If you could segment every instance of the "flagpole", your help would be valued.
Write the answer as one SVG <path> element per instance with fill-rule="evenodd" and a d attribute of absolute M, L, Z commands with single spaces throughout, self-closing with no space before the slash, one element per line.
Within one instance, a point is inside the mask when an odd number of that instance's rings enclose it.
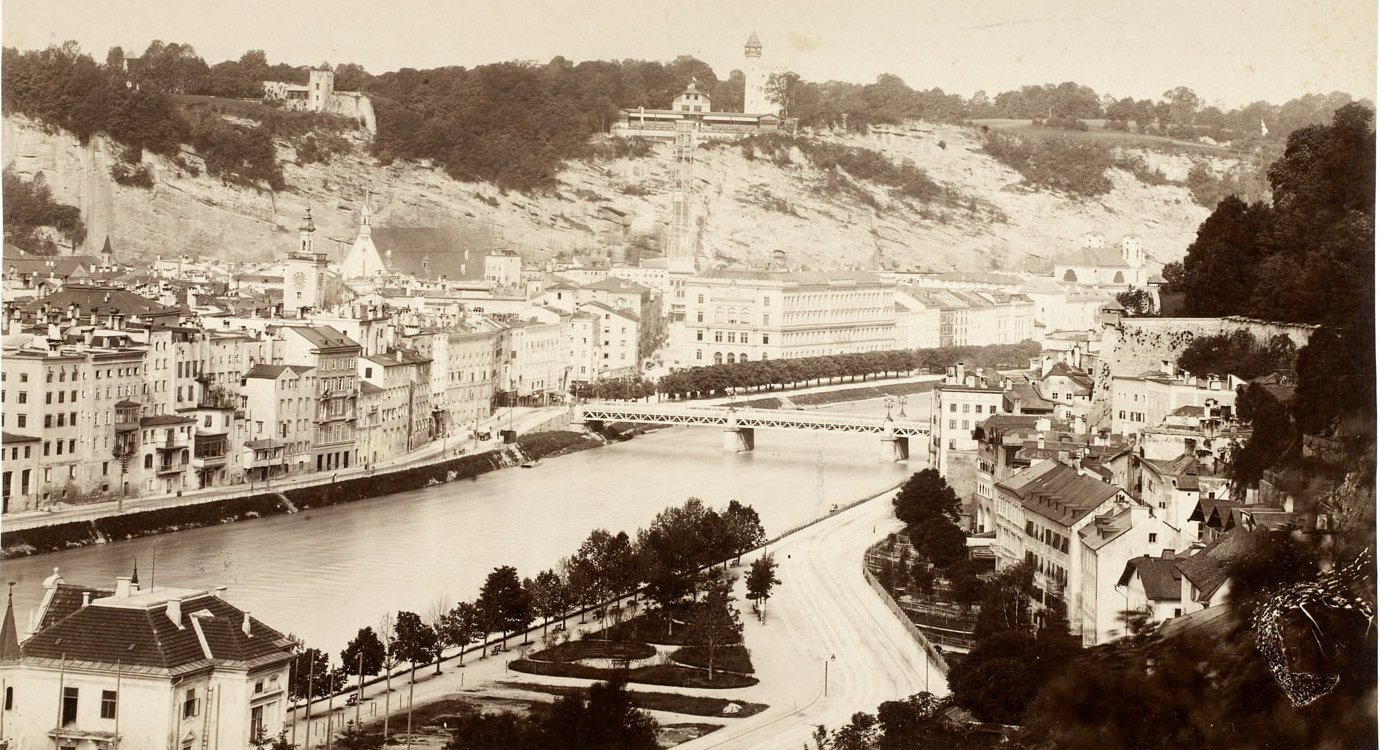
<path fill-rule="evenodd" d="M 356 715 L 355 720 L 356 730 L 360 730 L 360 714 L 363 697 L 363 683 L 362 660 L 363 653 L 362 648 L 358 655 L 358 664 L 357 668 L 358 678 L 358 686 L 356 704 Z"/>

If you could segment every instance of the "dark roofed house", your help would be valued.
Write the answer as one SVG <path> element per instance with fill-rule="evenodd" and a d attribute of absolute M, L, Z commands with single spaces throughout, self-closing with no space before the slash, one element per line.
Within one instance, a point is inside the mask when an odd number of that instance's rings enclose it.
<path fill-rule="evenodd" d="M 29 637 L 20 644 L 13 622 L 13 602 L 9 603 L 0 632 L 0 676 L 12 692 L 5 711 L 5 738 L 16 747 L 165 747 L 173 736 L 177 746 L 248 747 L 253 740 L 278 733 L 285 726 L 288 704 L 288 666 L 295 657 L 295 646 L 287 637 L 227 601 L 220 590 L 210 591 L 170 588 L 142 590 L 136 576 L 117 578 L 113 590 L 66 584 L 57 571 L 44 582 L 45 593 Z"/>

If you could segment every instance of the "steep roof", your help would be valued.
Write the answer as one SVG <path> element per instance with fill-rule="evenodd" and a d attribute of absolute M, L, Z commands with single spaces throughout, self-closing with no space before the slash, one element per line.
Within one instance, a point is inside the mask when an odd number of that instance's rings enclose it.
<path fill-rule="evenodd" d="M 381 258 L 392 273 L 406 273 L 422 279 L 436 279 L 443 275 L 450 279 L 483 279 L 485 250 L 488 239 L 482 230 L 456 227 L 387 227 L 373 226 L 371 230 L 371 238 Z"/>
<path fill-rule="evenodd" d="M 124 289 L 80 284 L 70 284 L 42 299 L 32 301 L 24 307 L 27 311 L 37 312 L 45 308 L 63 312 L 72 305 L 79 316 L 92 312 L 151 317 L 174 316 L 179 312 L 177 307 L 167 306 Z"/>
<path fill-rule="evenodd" d="M 1026 510 L 1036 513 L 1064 526 L 1071 526 L 1104 502 L 1118 494 L 1118 488 L 1093 477 L 1083 475 L 1066 465 L 1046 459 L 1000 482 L 998 486 L 1006 489 L 1017 496 Z"/>
<path fill-rule="evenodd" d="M 1119 248 L 1111 247 L 1092 248 L 1084 247 L 1075 250 L 1065 256 L 1060 260 L 1059 265 L 1077 267 L 1093 267 L 1130 269 L 1130 267 L 1123 257 Z"/>
<path fill-rule="evenodd" d="M 1250 532 L 1238 526 L 1219 537 L 1197 554 L 1178 562 L 1180 571 L 1200 592 L 1199 601 L 1207 601 L 1227 579 L 1227 570 L 1230 563 L 1244 555 L 1248 551 L 1250 544 Z"/>
<path fill-rule="evenodd" d="M 1181 579 L 1182 575 L 1178 567 L 1179 560 L 1171 553 L 1158 557 L 1142 556 L 1128 561 L 1117 585 L 1123 587 L 1128 585 L 1133 575 L 1138 575 L 1142 582 L 1147 599 L 1157 601 L 1179 601 L 1182 594 Z"/>
<path fill-rule="evenodd" d="M 24 657 L 112 665 L 118 663 L 130 669 L 174 670 L 203 664 L 252 662 L 289 657 L 288 641 L 282 634 L 251 617 L 248 636 L 243 631 L 244 612 L 209 592 L 180 592 L 173 589 L 121 597 L 110 596 L 92 601 L 38 631 L 20 647 Z M 180 615 L 176 621 L 170 618 L 167 607 L 169 596 L 180 597 Z"/>
<path fill-rule="evenodd" d="M 345 348 L 349 347 L 360 348 L 359 344 L 340 331 L 330 326 L 324 325 L 316 326 L 284 326 L 285 330 L 294 331 L 318 348 Z"/>

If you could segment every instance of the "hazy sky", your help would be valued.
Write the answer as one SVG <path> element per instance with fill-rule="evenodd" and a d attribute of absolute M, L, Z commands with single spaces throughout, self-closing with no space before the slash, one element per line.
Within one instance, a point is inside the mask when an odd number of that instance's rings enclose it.
<path fill-rule="evenodd" d="M 113 44 L 140 52 L 151 39 L 189 43 L 211 64 L 256 48 L 265 50 L 271 61 L 298 64 L 357 62 L 372 72 L 525 59 L 545 61 L 558 54 L 572 60 L 633 58 L 666 60 L 689 53 L 709 62 L 722 78 L 741 62 L 743 41 L 756 28 L 769 63 L 794 69 L 807 79 L 868 82 L 883 72 L 895 73 L 915 88 L 938 87 L 967 96 L 980 88 L 991 94 L 1025 84 L 1073 80 L 1114 95 L 1153 99 L 1176 85 L 1188 85 L 1209 102 L 1232 106 L 1259 99 L 1281 102 L 1303 93 L 1339 90 L 1374 99 L 1376 86 L 1376 0 L 986 0 L 795 0 L 706 0 L 672 3 L 659 0 L 452 0 L 385 2 L 375 0 L 3 0 L 3 44 L 28 49 L 73 38 L 99 60 Z"/>

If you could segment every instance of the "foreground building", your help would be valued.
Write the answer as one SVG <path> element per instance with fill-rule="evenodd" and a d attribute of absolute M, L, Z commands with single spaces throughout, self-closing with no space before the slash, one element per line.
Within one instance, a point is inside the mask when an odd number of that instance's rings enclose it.
<path fill-rule="evenodd" d="M 142 591 L 136 578 L 117 577 L 113 591 L 67 584 L 56 571 L 44 583 L 44 597 L 32 623 L 32 635 L 20 644 L 11 599 L 0 627 L 0 679 L 4 684 L 4 721 L 0 728 L 0 744 L 13 748 L 58 748 L 76 750 L 103 750 L 107 748 L 245 748 L 255 738 L 277 734 L 286 724 L 289 664 L 294 657 L 293 644 L 283 635 L 223 599 L 223 590 L 202 591 L 168 588 Z"/>

